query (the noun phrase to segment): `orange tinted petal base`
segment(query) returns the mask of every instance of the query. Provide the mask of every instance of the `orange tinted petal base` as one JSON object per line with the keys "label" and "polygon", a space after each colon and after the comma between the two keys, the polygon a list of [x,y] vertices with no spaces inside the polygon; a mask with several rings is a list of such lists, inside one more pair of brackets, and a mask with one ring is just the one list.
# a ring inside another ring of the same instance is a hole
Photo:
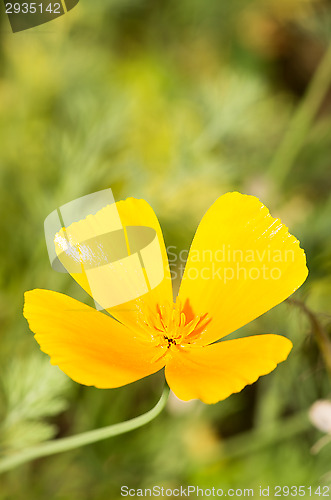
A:
{"label": "orange tinted petal base", "polygon": [[[94,216],[90,215],[85,219],[69,226],[68,233],[74,233],[78,240],[83,240],[112,230],[112,222],[114,215],[114,209],[116,208],[122,225],[125,229],[128,226],[139,226],[153,228],[156,232],[161,252],[163,268],[163,279],[158,285],[137,298],[132,300],[126,301],[115,307],[106,307],[108,312],[121,322],[132,328],[136,328],[137,322],[137,315],[140,316],[142,311],[155,310],[157,304],[165,302],[173,302],[172,286],[167,255],[162,233],[158,220],[151,206],[143,199],[128,198],[124,201],[117,202],[116,205],[110,205],[101,210]],[[100,305],[107,304],[107,290],[116,291],[117,284],[113,280],[109,279],[111,275],[106,265],[103,270],[100,286],[99,295],[105,293],[105,301],[99,300]],[[93,296],[88,278],[83,266],[81,272],[77,273],[71,272],[71,275],[86,292]],[[134,287],[142,284],[139,281],[135,280],[132,272],[124,268],[124,275],[129,273],[129,279],[126,280],[127,287],[131,287],[134,296]],[[63,263],[66,268],[70,268],[70,259]],[[61,256],[62,248],[56,246],[57,253]],[[98,267],[97,261],[94,267]]]}
{"label": "orange tinted petal base", "polygon": [[164,277],[161,283],[156,287],[144,295],[121,306],[109,311],[112,315],[127,325],[136,328],[139,323],[139,319],[142,313],[148,314],[150,310],[155,311],[157,305],[167,302],[173,303],[173,295],[172,284],[167,253],[160,224],[151,206],[143,199],[130,198],[116,203],[117,209],[123,226],[145,226],[153,228],[156,232],[158,239],[162,256]]}
{"label": "orange tinted petal base", "polygon": [[89,386],[93,385],[99,388],[113,388],[125,385],[156,372],[164,366],[164,360],[152,361],[157,355],[157,348],[136,338],[129,329],[110,317],[78,301],[63,294],[47,290],[36,289],[25,293],[24,315],[42,350],[50,356],[52,364],[56,365],[76,382]]}
{"label": "orange tinted petal base", "polygon": [[221,338],[243,326],[286,299],[305,281],[308,273],[304,251],[300,248],[298,240],[288,232],[287,227],[278,219],[273,218],[266,207],[255,197],[234,192],[223,195],[211,206],[201,221],[192,243],[178,297],[188,319],[200,316],[207,315],[210,321],[207,327],[195,341],[196,345],[206,345]]}
{"label": "orange tinted petal base", "polygon": [[204,402],[209,404],[224,400],[233,393],[240,392],[246,385],[254,383],[261,375],[267,374],[276,368],[277,364],[286,359],[292,347],[292,343],[287,338],[277,335],[267,334],[220,342],[206,347],[191,347],[181,351],[172,351],[172,356],[167,363],[165,373],[168,384],[177,397],[185,401],[193,399],[200,399]]}

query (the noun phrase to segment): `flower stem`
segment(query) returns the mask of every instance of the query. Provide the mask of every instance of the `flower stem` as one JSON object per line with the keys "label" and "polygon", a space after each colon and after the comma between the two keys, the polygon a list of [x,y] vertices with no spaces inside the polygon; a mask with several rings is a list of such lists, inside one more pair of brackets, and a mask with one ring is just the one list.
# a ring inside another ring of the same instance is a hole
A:
{"label": "flower stem", "polygon": [[305,141],[306,137],[320,107],[326,95],[331,83],[331,42],[320,62],[303,99],[295,112],[283,139],[277,151],[269,168],[268,174],[273,181],[276,181],[279,187],[283,184],[290,171],[297,156]]}
{"label": "flower stem", "polygon": [[162,395],[157,404],[150,410],[146,413],[130,420],[102,428],[82,433],[77,435],[43,443],[39,445],[26,449],[5,457],[0,460],[0,473],[14,468],[22,464],[33,460],[39,458],[52,455],[77,448],[134,430],[150,422],[159,415],[166,405],[170,389],[166,386],[163,391]]}
{"label": "flower stem", "polygon": [[305,304],[305,303],[295,299],[287,299],[287,302],[296,306],[300,308],[304,312],[306,316],[309,320],[311,325],[312,331],[315,335],[316,341],[323,357],[325,364],[330,376],[331,376],[331,343],[327,334],[324,329],[322,325],[316,316]]}

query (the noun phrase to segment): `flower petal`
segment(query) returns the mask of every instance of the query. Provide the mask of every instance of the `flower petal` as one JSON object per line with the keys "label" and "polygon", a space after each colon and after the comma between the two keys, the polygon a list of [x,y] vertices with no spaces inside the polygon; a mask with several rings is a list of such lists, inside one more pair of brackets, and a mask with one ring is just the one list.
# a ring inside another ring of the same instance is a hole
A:
{"label": "flower petal", "polygon": [[259,316],[284,300],[296,290],[305,280],[308,273],[304,251],[300,248],[298,240],[288,232],[287,227],[278,219],[273,218],[266,207],[255,197],[234,192],[223,195],[212,205],[201,221],[192,243],[178,297],[184,307],[184,311],[188,320],[200,315],[208,315],[209,323],[195,342],[199,345],[205,345],[213,342],[236,330]]}
{"label": "flower petal", "polygon": [[291,341],[279,335],[267,334],[220,342],[209,346],[197,346],[188,348],[182,351],[173,351],[171,357],[166,366],[165,373],[168,384],[177,397],[185,401],[193,399],[199,399],[208,404],[215,403],[228,397],[233,393],[239,392],[248,384],[252,384],[262,375],[269,373],[276,368],[276,364],[286,359],[292,347]]}
{"label": "flower petal", "polygon": [[[155,310],[156,304],[173,301],[171,280],[167,255],[162,233],[158,220],[153,210],[145,200],[131,198],[106,207],[97,213],[71,225],[57,234],[55,241],[57,253],[61,262],[76,281],[103,307],[117,319],[128,326],[136,329],[137,317],[143,311],[150,309]],[[121,259],[120,256],[127,253],[128,238],[129,230],[134,231],[144,230],[142,237],[138,234],[132,238],[137,246],[146,248],[138,252],[133,250],[131,254],[129,249],[129,258]],[[145,247],[146,233],[150,229],[157,235],[152,245]],[[77,252],[63,251],[68,240],[78,247],[78,258]],[[107,239],[100,240],[100,235],[114,235],[110,245]],[[108,253],[114,255],[115,262],[107,265]]]}
{"label": "flower petal", "polygon": [[101,388],[113,388],[128,384],[160,370],[165,365],[163,361],[152,362],[157,352],[157,348],[134,337],[128,328],[105,314],[63,294],[47,290],[36,289],[25,293],[24,315],[42,350],[51,357],[51,363],[57,366],[76,382],[86,385],[91,385]]}

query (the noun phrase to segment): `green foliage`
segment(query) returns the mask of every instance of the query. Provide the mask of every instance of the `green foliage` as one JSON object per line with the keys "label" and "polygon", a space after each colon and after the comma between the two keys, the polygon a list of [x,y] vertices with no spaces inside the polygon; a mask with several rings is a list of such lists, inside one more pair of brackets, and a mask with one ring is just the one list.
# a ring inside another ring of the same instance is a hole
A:
{"label": "green foliage", "polygon": [[25,359],[16,360],[12,359],[7,365],[2,375],[2,410],[3,418],[0,433],[0,442],[5,451],[15,449],[21,449],[53,437],[56,432],[56,427],[50,423],[48,419],[64,411],[68,405],[66,394],[68,390],[69,382],[67,377],[58,369],[51,366],[48,359],[39,352],[35,352]]}

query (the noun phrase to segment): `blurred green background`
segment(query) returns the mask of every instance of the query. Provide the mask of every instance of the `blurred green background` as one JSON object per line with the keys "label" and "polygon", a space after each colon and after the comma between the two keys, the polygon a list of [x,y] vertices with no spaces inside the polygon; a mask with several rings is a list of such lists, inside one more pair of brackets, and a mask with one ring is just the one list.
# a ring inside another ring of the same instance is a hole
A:
{"label": "blurred green background", "polygon": [[199,402],[184,404],[171,398],[166,410],[151,424],[134,432],[73,451],[29,463],[0,476],[0,500],[110,500],[120,498],[120,485],[139,489],[156,485],[172,488],[189,484],[207,488],[256,488],[260,485],[323,485],[331,483],[331,443],[313,455],[310,448],[324,435],[308,420],[308,410],[316,400],[330,397],[331,223],[331,93],[315,88],[319,111],[297,142],[298,154],[285,164],[277,151],[331,38],[331,2],[300,0],[95,0],[84,1],[62,18],[29,31],[13,34],[1,5],[0,36],[0,451],[3,456],[42,441],[66,436],[125,420],[148,410],[156,402],[164,387],[162,373],[117,390],[101,390],[79,386],[49,364],[48,356],[41,353],[22,315],[23,291],[34,288],[51,288],[87,302],[87,296],[69,276],[55,273],[49,265],[43,234],[43,219],[58,206],[91,192],[111,187],[117,200],[130,196],[143,197],[152,205],[161,223],[167,245],[175,245],[178,251],[188,248],[200,218],[217,197],[231,189],[259,196],[275,216],[280,216],[306,250],[310,272],[307,282],[293,297],[297,302],[285,302],[241,330],[239,334],[278,333],[288,336],[295,344],[289,359],[269,375],[226,400],[210,407]]}

